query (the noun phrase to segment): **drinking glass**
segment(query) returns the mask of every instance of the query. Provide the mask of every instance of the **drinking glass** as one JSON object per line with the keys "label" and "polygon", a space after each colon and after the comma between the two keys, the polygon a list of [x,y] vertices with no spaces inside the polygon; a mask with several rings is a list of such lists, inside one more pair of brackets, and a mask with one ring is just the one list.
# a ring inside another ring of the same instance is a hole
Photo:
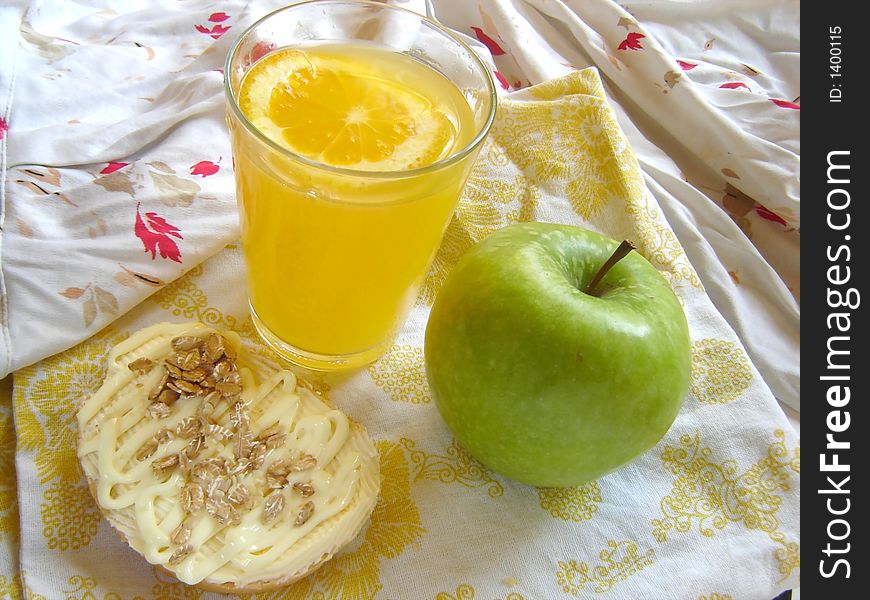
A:
{"label": "drinking glass", "polygon": [[[237,39],[229,54],[225,70],[225,84],[249,302],[253,321],[262,338],[286,360],[318,371],[359,367],[376,359],[389,347],[416,299],[495,114],[496,94],[490,71],[464,42],[434,21],[411,11],[375,2],[340,0],[316,0],[283,7],[256,22]],[[375,48],[387,62],[397,57],[423,67],[422,88],[427,76],[448,80],[468,107],[467,118],[455,124],[461,143],[429,165],[399,169],[369,170],[331,164],[292,151],[256,127],[240,107],[239,94],[244,78],[258,60],[287,48],[314,50],[328,46],[341,56],[341,47],[347,47],[348,56]]]}

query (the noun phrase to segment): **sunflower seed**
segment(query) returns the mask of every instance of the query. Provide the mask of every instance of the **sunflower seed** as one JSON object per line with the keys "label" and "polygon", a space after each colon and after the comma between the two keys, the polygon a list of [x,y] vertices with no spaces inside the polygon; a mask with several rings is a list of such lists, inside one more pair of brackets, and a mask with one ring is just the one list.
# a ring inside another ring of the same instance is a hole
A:
{"label": "sunflower seed", "polygon": [[202,361],[202,357],[198,349],[193,349],[186,352],[178,352],[175,362],[182,371],[189,371],[199,367]]}
{"label": "sunflower seed", "polygon": [[253,443],[253,437],[250,432],[240,429],[235,432],[234,456],[237,460],[250,458]]}
{"label": "sunflower seed", "polygon": [[166,473],[179,464],[179,458],[178,454],[172,454],[156,460],[151,464],[152,470],[157,477],[163,477]]}
{"label": "sunflower seed", "polygon": [[283,494],[277,491],[267,496],[265,500],[263,518],[264,523],[268,524],[274,522],[280,515],[284,508],[285,500]]}
{"label": "sunflower seed", "polygon": [[180,495],[180,504],[182,509],[187,513],[196,514],[204,508],[205,496],[202,486],[195,482],[188,482],[182,489]]}
{"label": "sunflower seed", "polygon": [[222,474],[213,479],[210,483],[206,492],[209,497],[225,497],[231,485],[230,477]]}
{"label": "sunflower seed", "polygon": [[171,340],[172,348],[176,351],[188,351],[197,348],[201,348],[204,344],[204,340],[195,336],[179,336]]}
{"label": "sunflower seed", "polygon": [[288,479],[286,475],[280,475],[273,473],[266,473],[266,485],[268,489],[282,489],[288,485]]}
{"label": "sunflower seed", "polygon": [[167,359],[165,366],[170,377],[177,379],[180,379],[182,376],[182,370],[177,366],[171,362]]}
{"label": "sunflower seed", "polygon": [[169,540],[174,544],[179,545],[183,545],[189,540],[191,533],[191,529],[190,525],[183,521],[172,533]]}
{"label": "sunflower seed", "polygon": [[203,394],[204,390],[197,384],[183,379],[179,379],[167,385],[174,383],[176,388],[181,392],[192,397],[198,396]]}
{"label": "sunflower seed", "polygon": [[180,563],[185,559],[193,552],[193,548],[189,545],[183,545],[176,549],[173,553],[169,559],[168,563],[171,567]]}
{"label": "sunflower seed", "polygon": [[199,433],[194,436],[188,443],[183,452],[186,459],[193,460],[197,457],[205,446],[206,440],[205,434]]}
{"label": "sunflower seed", "polygon": [[157,450],[158,444],[157,440],[152,439],[147,442],[140,447],[135,456],[136,460],[142,461],[150,457]]}
{"label": "sunflower seed", "polygon": [[305,524],[310,518],[314,512],[315,506],[313,501],[308,501],[303,505],[297,513],[294,522],[294,526],[300,526]]}
{"label": "sunflower seed", "polygon": [[273,449],[282,446],[286,439],[286,433],[281,432],[280,424],[276,423],[260,433],[257,437],[256,440],[263,443],[267,449]]}
{"label": "sunflower seed", "polygon": [[302,454],[295,458],[285,458],[274,461],[270,466],[268,471],[278,475],[286,476],[290,473],[303,471],[316,467],[317,461],[314,456],[307,454]]}
{"label": "sunflower seed", "polygon": [[299,493],[303,497],[309,497],[315,494],[315,489],[310,482],[297,482],[293,484],[292,489]]}
{"label": "sunflower seed", "polygon": [[226,474],[226,464],[224,458],[212,457],[201,461],[193,465],[191,469],[191,478],[195,481],[208,485],[216,478]]}
{"label": "sunflower seed", "polygon": [[310,469],[316,467],[317,463],[317,458],[305,452],[295,459],[294,464],[292,471],[296,472]]}
{"label": "sunflower seed", "polygon": [[267,483],[270,488],[280,488],[287,485],[287,476],[292,471],[293,465],[292,459],[279,459],[271,463],[266,472]]}
{"label": "sunflower seed", "polygon": [[147,411],[151,417],[157,419],[161,419],[167,417],[170,413],[169,406],[162,402],[157,401],[148,406]]}
{"label": "sunflower seed", "polygon": [[263,464],[268,449],[265,443],[255,441],[252,445],[248,458],[252,466],[253,470],[259,469]]}
{"label": "sunflower seed", "polygon": [[248,488],[243,484],[239,484],[231,489],[227,496],[227,500],[232,504],[238,507],[246,505],[250,499],[250,494]]}
{"label": "sunflower seed", "polygon": [[178,391],[169,388],[172,384],[172,382],[167,383],[167,388],[162,391],[157,397],[156,401],[171,406],[178,399],[180,395]]}
{"label": "sunflower seed", "polygon": [[221,398],[220,394],[218,392],[212,391],[204,397],[201,404],[198,409],[199,414],[206,417],[211,416],[215,409]]}
{"label": "sunflower seed", "polygon": [[189,439],[199,434],[202,428],[202,421],[201,417],[195,416],[190,416],[181,420],[176,427],[176,435],[182,438]]}
{"label": "sunflower seed", "polygon": [[185,452],[181,452],[179,455],[179,468],[185,480],[188,480],[190,477],[192,466],[192,459],[188,458]]}
{"label": "sunflower seed", "polygon": [[219,524],[224,525],[237,524],[240,520],[240,516],[235,508],[222,496],[217,495],[215,496],[210,496],[206,501],[205,507],[208,514],[214,518]]}
{"label": "sunflower seed", "polygon": [[146,357],[141,357],[128,364],[128,369],[137,375],[144,375],[150,372],[156,364],[152,360]]}
{"label": "sunflower seed", "polygon": [[198,383],[203,381],[208,375],[206,371],[201,367],[196,367],[196,368],[182,372],[182,377],[187,381]]}
{"label": "sunflower seed", "polygon": [[204,349],[205,354],[208,360],[213,363],[219,360],[225,354],[226,346],[224,342],[224,338],[220,334],[213,333],[205,340]]}
{"label": "sunflower seed", "polygon": [[167,383],[169,379],[169,374],[164,372],[161,379],[155,387],[154,387],[149,394],[149,400],[155,400],[163,390]]}
{"label": "sunflower seed", "polygon": [[220,392],[221,395],[225,397],[229,396],[233,396],[241,393],[242,389],[241,384],[224,381],[216,382],[215,389],[216,391]]}
{"label": "sunflower seed", "polygon": [[286,458],[276,460],[268,468],[266,474],[266,482],[268,487],[274,489],[279,489],[288,485],[288,475],[294,472],[298,472],[312,468],[316,465],[316,460],[312,455],[304,454],[294,459]]}
{"label": "sunflower seed", "polygon": [[213,437],[216,441],[221,442],[230,438],[233,434],[232,430],[215,423],[207,423],[202,431],[208,436]]}
{"label": "sunflower seed", "polygon": [[214,364],[212,374],[216,380],[224,381],[236,371],[236,365],[228,359],[224,359]]}
{"label": "sunflower seed", "polygon": [[250,460],[246,459],[239,459],[230,470],[230,475],[234,477],[240,477],[245,475],[249,472],[253,470],[253,465]]}
{"label": "sunflower seed", "polygon": [[266,449],[274,449],[280,447],[285,443],[287,436],[285,433],[276,433],[263,440],[263,443]]}

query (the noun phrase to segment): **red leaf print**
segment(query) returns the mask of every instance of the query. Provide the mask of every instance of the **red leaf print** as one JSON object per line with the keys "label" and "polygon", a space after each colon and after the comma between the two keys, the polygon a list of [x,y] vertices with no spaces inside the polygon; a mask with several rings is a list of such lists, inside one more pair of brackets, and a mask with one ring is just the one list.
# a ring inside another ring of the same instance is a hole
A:
{"label": "red leaf print", "polygon": [[130,163],[120,162],[116,162],[112,161],[114,162],[109,162],[107,166],[100,171],[100,174],[107,175],[112,173],[128,165]]}
{"label": "red leaf print", "polygon": [[211,37],[215,39],[219,39],[223,34],[227,32],[230,28],[229,26],[225,27],[219,25],[215,25],[212,29]]}
{"label": "red leaf print", "polygon": [[503,89],[508,90],[510,86],[510,85],[506,78],[497,70],[495,70],[494,73],[497,79],[503,88]]}
{"label": "red leaf print", "polygon": [[723,89],[735,89],[744,88],[751,91],[751,88],[746,84],[742,82],[730,82],[726,83],[722,83],[719,87]]}
{"label": "red leaf print", "polygon": [[204,34],[210,35],[214,39],[219,39],[223,34],[227,32],[230,28],[229,26],[225,27],[219,24],[216,24],[210,29],[202,25],[195,25],[196,30]]}
{"label": "red leaf print", "polygon": [[178,228],[170,224],[164,219],[153,212],[145,213],[145,219],[143,219],[139,209],[141,204],[137,203],[134,233],[143,243],[146,252],[151,252],[153,261],[158,251],[162,258],[167,258],[179,263],[181,262],[181,254],[177,244],[168,236],[173,236],[179,239],[184,239]]}
{"label": "red leaf print", "polygon": [[5,135],[9,128],[8,122],[7,122],[5,118],[1,117],[0,118],[0,140],[4,139]]}
{"label": "red leaf print", "polygon": [[689,63],[678,59],[677,62],[683,71],[688,71],[698,66],[697,64]]}
{"label": "red leaf print", "polygon": [[477,27],[471,27],[479,41],[484,44],[493,56],[505,55],[505,51],[501,48],[497,42],[490,37],[481,29]]}
{"label": "red leaf print", "polygon": [[205,160],[197,163],[189,168],[192,175],[201,175],[203,178],[214,174],[218,172],[220,168],[219,165],[210,161]]}
{"label": "red leaf print", "polygon": [[218,23],[223,22],[231,17],[225,13],[221,12],[217,12],[209,15],[208,21]]}
{"label": "red leaf print", "polygon": [[754,207],[756,212],[761,218],[778,223],[782,225],[787,225],[786,221],[781,217],[760,204],[758,204]]}
{"label": "red leaf print", "polygon": [[643,49],[639,41],[647,36],[636,32],[629,32],[626,37],[618,46],[618,50],[624,50],[628,49],[635,50]]}
{"label": "red leaf print", "polygon": [[783,108],[787,108],[791,109],[800,110],[800,105],[796,103],[784,100],[778,99],[770,99],[776,105]]}

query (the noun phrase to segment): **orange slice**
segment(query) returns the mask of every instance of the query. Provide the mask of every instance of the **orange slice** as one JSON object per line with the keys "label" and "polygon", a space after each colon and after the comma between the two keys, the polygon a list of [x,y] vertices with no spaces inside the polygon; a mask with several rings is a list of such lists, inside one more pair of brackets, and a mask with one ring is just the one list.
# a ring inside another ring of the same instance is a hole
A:
{"label": "orange slice", "polygon": [[298,154],[325,164],[362,170],[399,170],[424,166],[448,155],[458,135],[452,121],[428,99],[406,84],[390,79],[369,63],[355,60],[348,54],[286,49],[271,54],[253,66],[243,82],[239,100],[241,109],[258,129],[275,142]]}

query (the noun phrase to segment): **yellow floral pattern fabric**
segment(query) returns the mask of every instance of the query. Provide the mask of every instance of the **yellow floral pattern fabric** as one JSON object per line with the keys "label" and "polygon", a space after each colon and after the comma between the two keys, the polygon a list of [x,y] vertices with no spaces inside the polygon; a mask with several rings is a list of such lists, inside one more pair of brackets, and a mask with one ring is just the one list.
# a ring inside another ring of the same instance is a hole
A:
{"label": "yellow floral pattern fabric", "polygon": [[431,402],[425,374],[422,348],[406,345],[393,345],[386,354],[379,359],[376,364],[369,366],[368,370],[374,382],[387,393],[392,400],[398,402],[405,402],[414,404]]}
{"label": "yellow floral pattern fabric", "polygon": [[10,398],[3,398],[0,407],[0,538],[13,549],[19,540],[19,533],[17,493],[15,462],[16,439],[12,409]]}
{"label": "yellow floral pattern fabric", "polygon": [[783,501],[782,493],[790,491],[794,483],[793,476],[800,473],[800,449],[788,450],[785,441],[785,432],[777,429],[773,434],[774,440],[769,446],[766,455],[743,472],[735,461],[727,459],[717,463],[710,448],[702,445],[700,434],[681,436],[680,447],[665,446],[660,457],[667,468],[675,475],[672,491],[660,503],[662,516],[652,520],[653,534],[658,542],[665,543],[670,532],[685,533],[696,530],[703,536],[710,537],[732,524],[766,533],[778,546],[773,551],[781,575],[786,579],[799,565],[799,543],[789,539],[781,529],[778,513]]}
{"label": "yellow floral pattern fabric", "polygon": [[537,490],[541,508],[548,512],[553,517],[566,521],[582,521],[592,519],[602,500],[601,490],[596,480],[580,486],[567,488],[541,488]]}
{"label": "yellow floral pattern fabric", "polygon": [[18,556],[20,541],[19,512],[17,493],[17,474],[15,466],[16,440],[12,403],[12,392],[11,377],[0,382],[0,495],[0,599],[17,599],[23,596]]}
{"label": "yellow floral pattern fabric", "polygon": [[[347,600],[425,598],[440,600],[655,597],[664,585],[679,586],[681,597],[761,597],[795,584],[799,576],[799,444],[736,339],[716,312],[663,215],[646,188],[631,150],[612,115],[597,72],[587,70],[512,94],[501,102],[499,113],[408,320],[391,349],[371,366],[350,374],[320,374],[294,368],[301,383],[364,425],[376,442],[384,481],[371,521],[351,544],[310,576],[281,591],[242,597],[246,600]],[[572,489],[535,489],[504,478],[476,460],[455,439],[440,418],[425,379],[424,328],[431,305],[453,266],[472,245],[501,226],[531,220],[571,223],[629,241],[666,276],[685,307],[693,337],[693,379],[684,407],[665,439],[626,468]],[[15,373],[12,405],[0,411],[0,432],[7,441],[0,462],[5,488],[0,485],[0,531],[19,551],[0,575],[0,593],[36,598],[64,597],[93,600],[216,600],[219,596],[185,585],[147,563],[118,538],[101,517],[77,465],[75,415],[77,404],[100,385],[109,348],[140,328],[161,321],[201,321],[217,328],[236,331],[255,358],[281,363],[258,339],[248,312],[240,247],[232,244],[170,283],[153,282],[155,293],[85,342]],[[736,547],[745,548],[743,564],[757,565],[750,578],[736,582],[727,572],[712,571],[694,582],[673,577],[688,564]]]}
{"label": "yellow floral pattern fabric", "polygon": [[581,593],[587,589],[598,594],[610,591],[618,584],[653,564],[654,550],[650,549],[641,553],[636,543],[628,540],[619,541],[608,540],[605,548],[600,551],[597,562],[592,564],[574,559],[559,562],[556,578],[563,591],[577,597],[581,597]]}
{"label": "yellow floral pattern fabric", "polygon": [[112,334],[110,330],[106,330],[67,352],[50,358],[43,362],[42,368],[27,367],[16,373],[14,395],[19,451],[30,453],[42,488],[39,517],[48,548],[62,551],[79,549],[89,544],[96,535],[101,515],[92,498],[76,455],[76,435],[75,410],[81,400],[96,391],[102,383],[105,373],[105,358],[108,346],[120,342],[125,336]]}
{"label": "yellow floral pattern fabric", "polygon": [[[441,592],[436,595],[435,600],[476,600],[477,598],[475,588],[469,584],[460,584],[453,593],[445,592]],[[497,598],[497,600],[525,600],[521,594],[514,592],[508,592],[505,596]]]}
{"label": "yellow floral pattern fabric", "polygon": [[694,343],[692,347],[692,392],[699,402],[712,404],[729,402],[737,398],[748,388],[752,375],[750,363],[745,351],[735,343],[726,340],[704,339]]}
{"label": "yellow floral pattern fabric", "polygon": [[408,451],[414,467],[414,481],[425,479],[437,481],[444,483],[458,483],[468,488],[485,488],[489,497],[496,498],[504,495],[504,488],[498,480],[494,479],[491,471],[477,461],[464,449],[455,440],[451,440],[450,444],[443,455],[435,454],[429,454],[416,448],[416,443],[403,437],[399,442]]}

